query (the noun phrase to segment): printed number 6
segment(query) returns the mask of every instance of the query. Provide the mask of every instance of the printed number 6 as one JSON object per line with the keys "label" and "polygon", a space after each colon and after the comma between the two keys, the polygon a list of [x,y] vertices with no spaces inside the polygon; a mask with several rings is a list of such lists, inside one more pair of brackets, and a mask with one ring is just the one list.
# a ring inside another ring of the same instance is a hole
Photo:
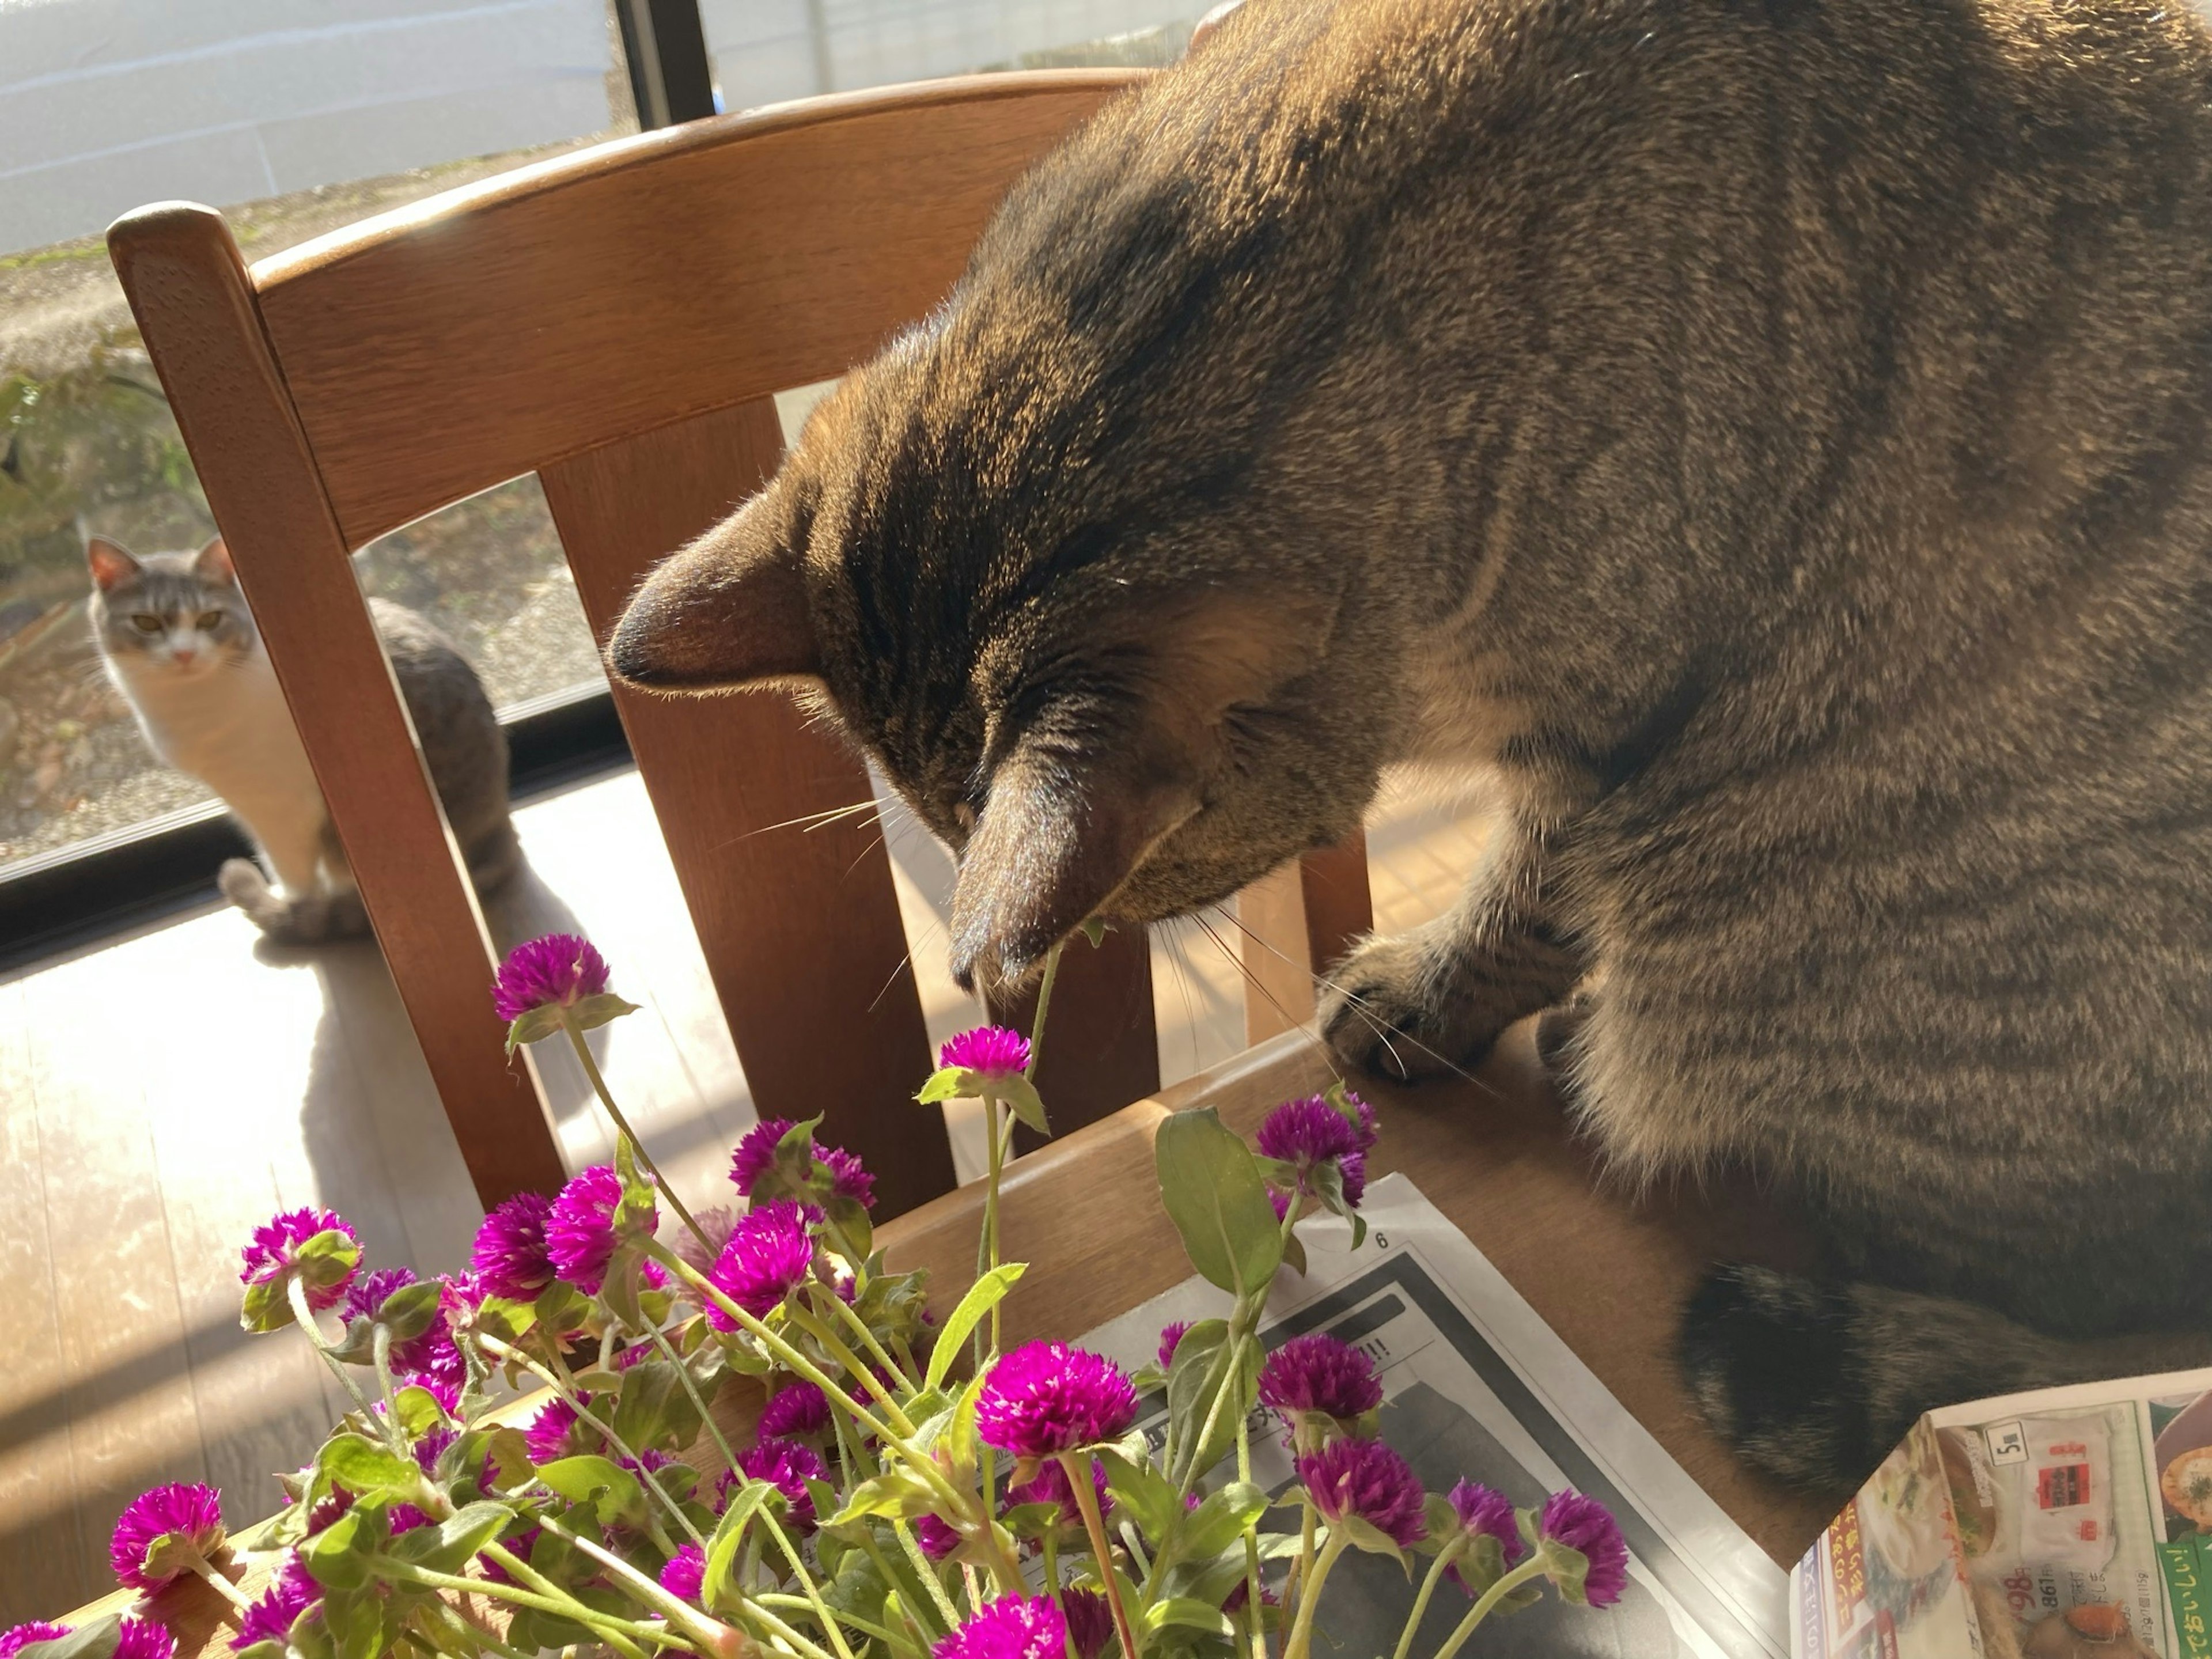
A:
{"label": "printed number 6", "polygon": [[1387,1235],[1378,1231],[1374,1236],[1374,1243],[1379,1249],[1386,1249],[1389,1248],[1389,1241]]}

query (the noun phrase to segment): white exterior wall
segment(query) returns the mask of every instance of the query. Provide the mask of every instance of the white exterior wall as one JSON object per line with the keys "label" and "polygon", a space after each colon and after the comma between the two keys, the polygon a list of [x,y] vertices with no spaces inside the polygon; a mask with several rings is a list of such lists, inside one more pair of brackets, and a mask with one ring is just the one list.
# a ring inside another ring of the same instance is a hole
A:
{"label": "white exterior wall", "polygon": [[603,0],[0,0],[0,253],[96,233],[123,211],[154,200],[184,197],[222,205],[599,132],[610,123],[604,80],[609,60]]}
{"label": "white exterior wall", "polygon": [[725,108],[737,110],[816,94],[957,74],[1178,21],[1188,23],[1210,9],[1212,0],[698,0]]}

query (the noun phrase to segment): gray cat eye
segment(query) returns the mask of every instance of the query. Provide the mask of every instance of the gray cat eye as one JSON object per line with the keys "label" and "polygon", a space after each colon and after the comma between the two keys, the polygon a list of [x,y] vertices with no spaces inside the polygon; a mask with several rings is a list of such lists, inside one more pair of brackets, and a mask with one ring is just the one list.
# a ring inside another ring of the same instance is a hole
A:
{"label": "gray cat eye", "polygon": [[165,626],[164,620],[160,617],[147,613],[136,613],[131,618],[134,626],[143,633],[154,634],[162,631]]}
{"label": "gray cat eye", "polygon": [[197,626],[201,631],[209,632],[221,626],[225,619],[225,613],[220,611],[210,611],[200,614],[197,620]]}

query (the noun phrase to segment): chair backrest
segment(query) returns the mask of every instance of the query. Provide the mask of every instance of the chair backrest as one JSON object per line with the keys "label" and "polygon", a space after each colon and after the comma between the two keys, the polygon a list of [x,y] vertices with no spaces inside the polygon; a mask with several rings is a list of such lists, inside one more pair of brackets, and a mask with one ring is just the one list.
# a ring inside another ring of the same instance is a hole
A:
{"label": "chair backrest", "polygon": [[[255,613],[374,924],[481,1197],[553,1188],[563,1174],[543,1093],[526,1059],[510,1066],[485,991],[492,951],[347,558],[376,537],[493,484],[538,473],[593,630],[603,638],[649,565],[726,514],[775,469],[782,447],[772,394],[838,374],[944,296],[997,201],[1032,161],[1134,78],[1129,71],[1065,71],[965,79],[816,100],[617,141],[468,186],[308,243],[247,270],[220,215],[187,204],[142,209],[110,231],[112,254]],[[617,690],[617,705],[694,919],[757,1109],[763,1116],[828,1114],[823,1133],[868,1158],[890,1212],[949,1188],[953,1168],[933,1115],[910,1104],[929,1056],[886,854],[860,821],[799,836],[756,832],[868,799],[866,769],[775,697],[654,701]],[[1138,937],[1070,954],[1054,1007],[1043,1082],[1061,1127],[1090,1120],[1158,1086],[1147,950]],[[1336,887],[1356,862],[1356,899],[1279,918],[1267,951],[1322,961],[1364,917],[1364,860],[1336,859]]]}

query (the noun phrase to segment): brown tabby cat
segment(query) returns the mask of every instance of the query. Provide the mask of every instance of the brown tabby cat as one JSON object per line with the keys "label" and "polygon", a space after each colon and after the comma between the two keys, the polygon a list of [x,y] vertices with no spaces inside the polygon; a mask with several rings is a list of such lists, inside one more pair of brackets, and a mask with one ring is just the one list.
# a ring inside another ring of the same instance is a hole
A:
{"label": "brown tabby cat", "polygon": [[1018,973],[1093,911],[1149,921],[1206,904],[1357,823],[1386,763],[1483,769],[1501,783],[1511,827],[1453,915],[1356,954],[1323,1013],[1327,1037],[1349,1062],[1418,1072],[1480,1055],[1508,1023],[1578,994],[1543,1030],[1592,1136],[1634,1178],[1750,1164],[1796,1194],[1835,1249],[1833,1283],[1724,1269],[1692,1301],[1683,1353],[1698,1397],[1749,1455],[1806,1481],[1855,1480],[1923,1406],[2033,1382],[2211,1357],[2212,1062],[2212,42],[2180,0],[1249,0],[1194,56],[1109,107],[1011,194],[946,306],[846,381],[766,490],[647,582],[611,642],[617,672],[651,688],[785,685],[835,716],[963,857],[952,939],[961,977]]}

